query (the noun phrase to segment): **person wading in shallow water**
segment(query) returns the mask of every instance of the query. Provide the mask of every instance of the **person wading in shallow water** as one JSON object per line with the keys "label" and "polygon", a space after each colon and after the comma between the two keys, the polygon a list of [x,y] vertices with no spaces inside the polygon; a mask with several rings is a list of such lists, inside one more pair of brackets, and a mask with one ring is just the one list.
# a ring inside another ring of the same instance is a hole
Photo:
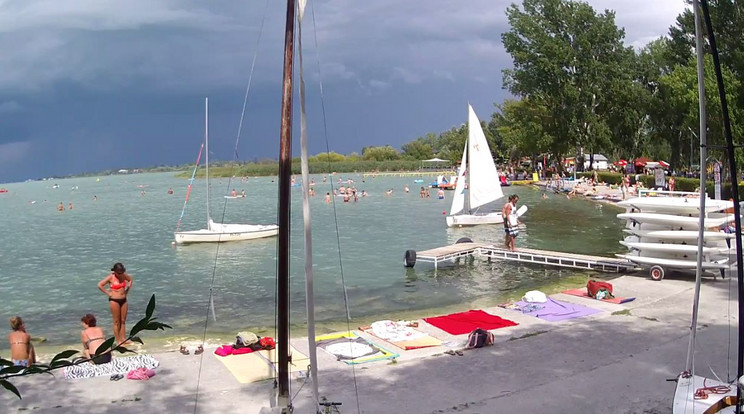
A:
{"label": "person wading in shallow water", "polygon": [[505,235],[505,246],[511,251],[515,251],[515,239],[518,234],[518,225],[520,224],[517,213],[516,204],[519,198],[516,194],[509,196],[508,201],[503,208],[502,213]]}
{"label": "person wading in shallow water", "polygon": [[[112,268],[112,273],[108,275],[98,283],[98,288],[109,297],[109,305],[113,320],[113,330],[117,343],[120,344],[127,338],[126,333],[126,321],[128,310],[127,295],[133,284],[133,278],[127,273],[122,263],[116,263]],[[104,288],[108,283],[109,289]]]}

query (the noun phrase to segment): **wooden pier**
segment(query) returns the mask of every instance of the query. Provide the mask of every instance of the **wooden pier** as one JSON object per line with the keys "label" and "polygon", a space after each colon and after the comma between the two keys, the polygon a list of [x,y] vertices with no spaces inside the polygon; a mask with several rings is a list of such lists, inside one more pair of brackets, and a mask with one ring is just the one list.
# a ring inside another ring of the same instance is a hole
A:
{"label": "wooden pier", "polygon": [[418,252],[411,250],[406,251],[404,263],[406,267],[413,267],[417,261],[434,263],[435,270],[441,262],[453,261],[459,257],[480,256],[495,259],[553,266],[595,270],[605,272],[612,272],[617,273],[635,269],[636,265],[624,259],[541,250],[525,248],[520,248],[514,251],[488,244],[467,242],[461,242],[451,245]]}

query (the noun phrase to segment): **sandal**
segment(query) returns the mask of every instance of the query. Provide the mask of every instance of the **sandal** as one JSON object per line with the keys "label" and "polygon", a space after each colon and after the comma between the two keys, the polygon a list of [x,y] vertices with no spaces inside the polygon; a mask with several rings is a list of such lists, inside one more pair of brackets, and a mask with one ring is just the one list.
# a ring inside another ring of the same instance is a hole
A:
{"label": "sandal", "polygon": [[443,353],[450,355],[454,355],[456,354],[455,351],[451,350],[448,350]]}
{"label": "sandal", "polygon": [[195,350],[194,354],[197,355],[201,354],[205,351],[204,350],[202,345],[199,345],[197,349]]}
{"label": "sandal", "polygon": [[459,356],[463,356],[464,355],[462,351],[460,350],[458,350],[454,352]]}
{"label": "sandal", "polygon": [[179,352],[183,354],[184,355],[189,355],[190,353],[190,351],[186,349],[186,347],[182,345]]}
{"label": "sandal", "polygon": [[120,374],[115,374],[110,377],[111,382],[112,381],[117,381],[122,379],[123,377],[124,379],[124,375]]}

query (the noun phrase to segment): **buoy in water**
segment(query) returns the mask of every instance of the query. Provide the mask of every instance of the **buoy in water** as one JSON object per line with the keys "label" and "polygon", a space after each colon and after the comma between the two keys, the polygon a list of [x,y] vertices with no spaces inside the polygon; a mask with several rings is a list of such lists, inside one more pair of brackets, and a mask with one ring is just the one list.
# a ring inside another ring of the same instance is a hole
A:
{"label": "buoy in water", "polygon": [[442,214],[445,215],[446,215],[446,211],[443,211]]}

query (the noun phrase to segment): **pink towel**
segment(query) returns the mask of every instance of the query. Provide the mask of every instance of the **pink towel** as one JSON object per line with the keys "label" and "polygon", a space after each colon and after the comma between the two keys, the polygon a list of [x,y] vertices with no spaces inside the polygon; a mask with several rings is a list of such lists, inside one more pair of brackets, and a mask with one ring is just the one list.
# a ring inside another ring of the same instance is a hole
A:
{"label": "pink towel", "polygon": [[127,378],[133,380],[149,380],[149,378],[155,375],[155,371],[151,369],[143,368],[145,367],[141,367],[131,371],[127,373]]}
{"label": "pink towel", "polygon": [[234,350],[233,346],[227,345],[223,345],[216,349],[214,353],[219,356],[227,356],[233,354]]}

